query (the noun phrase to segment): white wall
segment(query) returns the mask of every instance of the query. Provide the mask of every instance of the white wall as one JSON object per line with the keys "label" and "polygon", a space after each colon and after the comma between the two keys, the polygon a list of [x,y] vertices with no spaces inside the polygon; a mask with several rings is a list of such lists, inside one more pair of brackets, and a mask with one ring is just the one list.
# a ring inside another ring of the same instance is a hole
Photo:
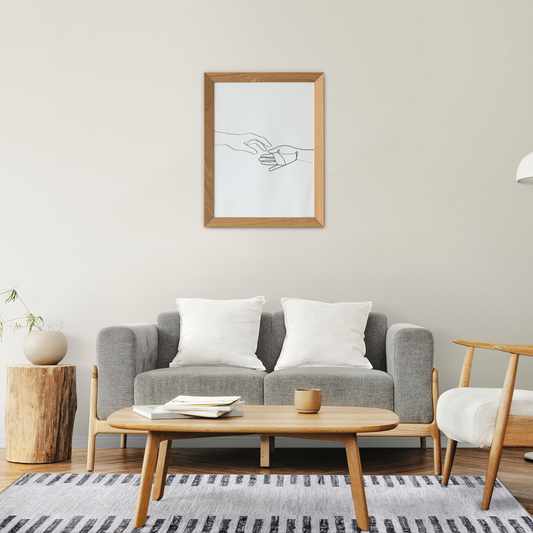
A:
{"label": "white wall", "polygon": [[[17,285],[29,306],[53,324],[63,321],[70,348],[64,362],[77,365],[79,404],[74,435],[79,443],[87,435],[90,370],[95,361],[95,339],[99,328],[118,323],[154,321],[160,311],[173,310],[175,297],[237,298],[263,294],[267,299],[266,310],[278,310],[282,295],[328,301],[369,300],[391,320],[415,323],[429,328],[435,336],[442,391],[456,385],[464,350],[451,342],[454,337],[501,342],[533,343],[530,269],[533,258],[533,189],[515,184],[516,167],[523,156],[533,150],[533,31],[533,3],[526,1],[453,0],[386,2],[355,0],[271,0],[267,3],[244,0],[157,1],[119,0],[46,1],[6,0],[0,1],[0,289]],[[203,72],[314,71],[325,72],[325,229],[207,229],[203,227]],[[24,334],[7,332],[0,346],[0,418],[3,414],[6,365],[26,362],[21,347]],[[505,363],[488,352],[475,367],[474,382],[498,386]],[[522,362],[517,385],[531,388],[533,361]]]}

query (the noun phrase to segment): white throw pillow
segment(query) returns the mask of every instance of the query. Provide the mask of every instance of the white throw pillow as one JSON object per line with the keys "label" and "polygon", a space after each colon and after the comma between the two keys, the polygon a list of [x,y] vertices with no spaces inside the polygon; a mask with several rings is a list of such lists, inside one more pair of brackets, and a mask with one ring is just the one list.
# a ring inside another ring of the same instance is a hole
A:
{"label": "white throw pillow", "polygon": [[373,364],[365,357],[366,349],[364,338],[364,333],[368,317],[372,306],[372,302],[365,302],[328,303],[290,298],[282,298],[281,302],[283,307],[286,333],[281,353],[274,370],[296,367],[357,367],[371,369]]}
{"label": "white throw pillow", "polygon": [[198,366],[202,365],[243,367],[259,370],[265,370],[264,366],[255,354],[257,348],[261,314],[265,299],[262,295],[251,299],[231,300],[214,300],[194,298],[178,298],[176,302],[180,316],[180,339],[177,355],[169,366]]}

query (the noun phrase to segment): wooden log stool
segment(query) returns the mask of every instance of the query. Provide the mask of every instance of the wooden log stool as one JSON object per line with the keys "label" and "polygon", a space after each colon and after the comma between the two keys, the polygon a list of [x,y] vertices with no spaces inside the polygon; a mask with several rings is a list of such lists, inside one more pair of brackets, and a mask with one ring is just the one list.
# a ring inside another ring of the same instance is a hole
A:
{"label": "wooden log stool", "polygon": [[73,427],[77,406],[76,383],[76,367],[72,365],[13,365],[7,367],[7,390],[5,423],[6,429],[6,460],[15,463],[51,463],[71,459]]}

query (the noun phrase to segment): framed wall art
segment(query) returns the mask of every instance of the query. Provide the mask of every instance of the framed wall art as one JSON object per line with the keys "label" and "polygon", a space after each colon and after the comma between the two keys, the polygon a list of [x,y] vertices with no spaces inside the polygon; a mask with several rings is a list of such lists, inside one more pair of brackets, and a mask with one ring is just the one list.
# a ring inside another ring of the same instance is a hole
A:
{"label": "framed wall art", "polygon": [[204,78],[205,107],[204,188],[204,227],[324,227],[324,73],[205,73]]}

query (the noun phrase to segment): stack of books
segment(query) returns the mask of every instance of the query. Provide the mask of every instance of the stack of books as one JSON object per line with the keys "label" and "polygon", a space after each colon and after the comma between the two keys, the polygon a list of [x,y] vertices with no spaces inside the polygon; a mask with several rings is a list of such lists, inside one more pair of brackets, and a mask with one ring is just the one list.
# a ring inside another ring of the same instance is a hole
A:
{"label": "stack of books", "polygon": [[181,395],[162,405],[133,406],[133,412],[151,419],[186,418],[214,418],[236,416],[243,416],[243,411],[234,408],[241,406],[245,403],[240,396],[224,396],[216,397],[194,396],[187,396]]}

